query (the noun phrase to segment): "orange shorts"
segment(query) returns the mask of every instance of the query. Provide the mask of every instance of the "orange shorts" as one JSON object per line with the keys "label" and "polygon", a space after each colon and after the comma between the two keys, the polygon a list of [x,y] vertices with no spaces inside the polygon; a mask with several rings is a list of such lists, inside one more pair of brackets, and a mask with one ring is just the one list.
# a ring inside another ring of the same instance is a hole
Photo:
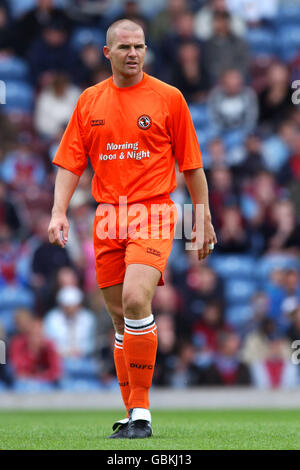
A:
{"label": "orange shorts", "polygon": [[177,221],[177,211],[175,203],[170,198],[168,194],[143,201],[124,205],[99,204],[95,215],[93,231],[95,258],[97,281],[100,288],[111,286],[123,282],[126,268],[130,264],[143,264],[155,267],[162,273],[158,285],[164,285],[163,275],[172,247]]}

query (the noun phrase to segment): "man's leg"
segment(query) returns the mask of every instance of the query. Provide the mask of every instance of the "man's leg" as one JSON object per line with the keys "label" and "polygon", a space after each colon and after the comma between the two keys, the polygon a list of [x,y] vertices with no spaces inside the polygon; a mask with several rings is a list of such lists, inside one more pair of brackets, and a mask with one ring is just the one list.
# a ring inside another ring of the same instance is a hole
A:
{"label": "man's leg", "polygon": [[123,352],[124,322],[122,302],[122,296],[123,284],[119,284],[108,287],[102,288],[102,291],[106,305],[112,319],[115,331],[116,339],[115,337],[114,358],[116,372],[121,392],[122,398],[128,414],[129,407],[128,403],[130,391],[127,369]]}
{"label": "man's leg", "polygon": [[133,423],[136,422],[129,430],[129,437],[149,437],[152,433],[150,424],[151,418],[149,407],[149,390],[151,386],[157,350],[157,336],[156,327],[151,309],[151,302],[157,285],[161,275],[159,270],[151,266],[140,264],[131,264],[127,266],[123,286],[123,307],[125,326],[124,335],[123,350],[129,378],[130,389],[129,404],[129,408],[133,410],[131,417]]}

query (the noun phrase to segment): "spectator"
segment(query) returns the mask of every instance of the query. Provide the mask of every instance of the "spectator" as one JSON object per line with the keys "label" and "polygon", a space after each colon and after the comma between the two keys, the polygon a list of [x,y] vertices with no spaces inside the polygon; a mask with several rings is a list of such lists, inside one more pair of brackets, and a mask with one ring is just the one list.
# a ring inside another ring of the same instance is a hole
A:
{"label": "spectator", "polygon": [[250,232],[247,230],[238,206],[230,206],[228,207],[224,207],[222,213],[220,217],[220,227],[217,234],[218,238],[218,244],[217,251],[221,253],[245,253],[249,251],[251,244]]}
{"label": "spectator", "polygon": [[68,43],[68,34],[63,21],[61,20],[55,20],[48,24],[44,29],[40,38],[36,39],[29,48],[28,54],[28,58],[31,68],[32,81],[37,84],[47,85],[51,79],[51,74],[54,72],[71,72],[74,59],[73,55]]}
{"label": "spectator", "polygon": [[58,307],[47,313],[44,323],[44,330],[46,334],[54,343],[62,358],[83,358],[92,355],[95,351],[95,342],[96,322],[93,313],[82,306],[83,294],[81,290],[77,287],[69,286],[61,289],[57,295],[57,301]]}
{"label": "spectator", "polygon": [[227,167],[218,167],[213,169],[212,169],[209,175],[210,193],[210,202],[212,215],[214,222],[215,227],[218,229],[221,223],[221,216],[223,207],[230,205],[234,205],[238,203],[239,197],[233,182],[233,175]]}
{"label": "spectator", "polygon": [[0,163],[1,165],[4,155],[5,155],[14,147],[16,138],[16,129],[15,127],[9,119],[2,111],[1,106],[0,109],[0,143],[1,141],[0,150]]}
{"label": "spectator", "polygon": [[[202,40],[206,40],[210,39],[213,35],[214,30],[213,27],[214,17],[214,13],[220,12],[221,13],[226,12],[228,7],[228,1],[224,0],[212,0],[197,12],[195,16],[195,32],[198,38]],[[231,14],[230,17],[230,28],[231,32],[237,36],[243,37],[245,33],[246,28],[245,24],[243,20],[239,15]]]}
{"label": "spectator", "polygon": [[243,19],[247,22],[257,22],[263,19],[269,20],[273,20],[276,16],[278,8],[278,0],[227,0],[228,10],[229,8],[230,12],[236,14],[238,17]]}
{"label": "spectator", "polygon": [[259,106],[259,123],[268,129],[274,130],[286,119],[293,108],[292,95],[293,90],[291,87],[288,67],[284,64],[278,63],[273,63],[268,69],[267,74],[266,87],[258,94]]}
{"label": "spectator", "polygon": [[0,228],[3,224],[8,226],[11,231],[13,236],[17,236],[21,224],[17,208],[13,201],[8,199],[8,195],[7,188],[6,184],[0,180]]}
{"label": "spectator", "polygon": [[80,95],[80,89],[71,84],[65,74],[61,73],[54,73],[51,79],[51,84],[43,90],[37,98],[34,118],[36,131],[37,130],[42,138],[55,138],[59,132],[61,127],[66,125],[70,118],[77,101]]}
{"label": "spectator", "polygon": [[264,315],[258,315],[254,321],[252,331],[249,331],[244,340],[244,343],[241,352],[241,356],[244,362],[249,365],[263,361],[267,358],[271,340],[276,337],[276,332],[277,328],[275,323],[273,319],[267,317],[264,311]]}
{"label": "spectator", "polygon": [[101,67],[104,67],[103,60],[103,56],[100,49],[98,45],[92,42],[90,42],[82,47],[79,51],[78,56],[78,60],[76,61],[72,71],[72,76],[77,85],[82,88],[86,88],[93,85],[99,81],[94,82],[94,76]]}
{"label": "spectator", "polygon": [[225,323],[222,310],[222,307],[218,301],[214,300],[213,301],[207,302],[204,308],[201,318],[194,323],[192,336],[194,345],[198,344],[197,345],[201,347],[201,353],[207,355],[207,354],[211,355],[217,351],[218,343],[218,338],[221,332],[231,331],[230,330],[229,326]]}
{"label": "spectator", "polygon": [[228,70],[222,77],[221,84],[212,91],[208,99],[208,104],[211,117],[211,125],[215,127],[216,133],[221,134],[231,131],[240,131],[245,135],[249,134],[254,131],[257,121],[258,114],[257,105],[257,101],[255,93],[251,88],[245,86],[241,75],[238,70]]}
{"label": "spectator", "polygon": [[[13,382],[10,369],[8,363],[4,363],[6,364],[0,363],[0,391],[5,390],[12,385]],[[1,323],[0,324],[0,341],[3,341],[2,342],[6,340],[6,335]],[[2,343],[0,346],[0,350],[1,358],[3,358],[3,353],[5,356],[7,355],[6,344],[8,343],[4,343],[4,349]],[[6,361],[6,357],[5,358]]]}
{"label": "spectator", "polygon": [[300,340],[300,303],[298,299],[294,299],[294,304],[289,312],[289,313],[291,320],[291,324],[287,331],[287,336],[291,342],[298,341]]}
{"label": "spectator", "polygon": [[155,16],[151,22],[150,29],[150,36],[156,41],[160,41],[164,36],[166,31],[174,32],[176,20],[187,10],[188,6],[187,0],[167,0],[166,4],[166,8],[162,10]]}
{"label": "spectator", "polygon": [[61,22],[68,31],[70,28],[70,24],[68,19],[64,12],[61,8],[56,8],[54,0],[37,0],[36,6],[22,15],[17,21],[16,26],[18,41],[18,53],[25,56],[32,43],[42,35],[44,29],[54,22]]}
{"label": "spectator", "polygon": [[32,256],[32,276],[31,283],[36,295],[37,303],[36,307],[41,314],[45,314],[45,312],[51,302],[50,298],[52,281],[58,269],[64,266],[71,266],[71,260],[67,251],[57,246],[52,245],[49,243],[47,231],[50,220],[50,215],[43,214],[37,224],[37,236],[39,240],[39,244],[35,249]]}
{"label": "spectator", "polygon": [[30,325],[25,333],[16,334],[11,341],[9,354],[15,379],[15,385],[16,389],[25,390],[39,390],[48,389],[56,385],[61,376],[61,367],[59,357],[51,341],[45,338],[42,331],[42,322],[38,319],[30,318]]}
{"label": "spectator", "polygon": [[17,191],[23,190],[30,185],[41,184],[44,182],[45,174],[45,168],[42,159],[33,153],[32,146],[33,139],[31,134],[27,132],[21,132],[18,137],[18,141],[14,150],[8,153],[4,158],[1,170],[1,174],[2,178],[13,190]]}
{"label": "spectator", "polygon": [[270,342],[266,357],[263,361],[254,363],[251,367],[251,373],[254,385],[260,388],[288,388],[295,387],[298,383],[298,379],[297,366],[292,363],[289,356],[291,352],[286,340],[284,337],[279,337],[274,339]]}
{"label": "spectator", "polygon": [[170,386],[173,388],[181,389],[193,386],[199,385],[203,382],[202,373],[201,369],[198,368],[195,363],[195,347],[188,343],[183,343],[179,349],[178,355],[175,360],[175,364],[173,372],[171,376],[170,382]]}
{"label": "spectator", "polygon": [[3,6],[0,3],[0,53],[2,52],[10,53],[14,52],[15,48],[15,39],[12,30],[12,26],[10,23],[7,9]]}
{"label": "spectator", "polygon": [[223,286],[221,281],[213,270],[209,267],[205,265],[199,265],[188,269],[186,276],[186,285],[184,294],[186,307],[187,311],[185,312],[186,328],[194,324],[196,320],[199,320],[205,307],[205,303],[217,299],[221,302],[223,301]]}
{"label": "spectator", "polygon": [[246,153],[245,158],[235,169],[235,176],[239,179],[240,183],[245,180],[249,180],[254,177],[260,172],[266,169],[264,160],[262,154],[262,140],[258,132],[253,132],[247,137],[245,141],[245,145]]}
{"label": "spectator", "polygon": [[247,365],[240,360],[238,356],[240,341],[238,335],[232,331],[227,333],[220,334],[218,344],[218,350],[211,364],[206,371],[206,383],[209,385],[224,385],[228,386],[237,385],[241,386],[250,385],[251,381],[250,372]]}
{"label": "spectator", "polygon": [[188,42],[192,42],[200,45],[200,43],[194,34],[193,30],[193,26],[194,18],[192,12],[186,11],[175,17],[174,28],[169,32],[165,34],[160,43],[160,50],[162,58],[162,66],[164,67],[164,71],[169,73],[168,71],[174,62],[174,57],[176,57],[180,46]]}
{"label": "spectator", "polygon": [[283,250],[286,252],[288,251],[292,254],[298,255],[300,248],[300,225],[297,223],[295,211],[292,202],[286,199],[277,202],[273,207],[272,218],[273,225],[268,243],[268,248],[270,251],[279,252]]}
{"label": "spectator", "polygon": [[158,315],[156,318],[156,323],[158,326],[158,346],[155,371],[154,374],[154,383],[159,386],[169,386],[170,384],[176,361],[176,335],[174,319],[170,314],[163,313]]}
{"label": "spectator", "polygon": [[204,49],[204,64],[208,72],[209,82],[211,86],[215,85],[227,69],[234,69],[239,71],[243,78],[247,77],[249,61],[249,52],[246,43],[240,38],[231,33],[229,19],[230,21],[230,15],[226,12],[215,12],[214,15],[213,25],[214,33],[212,37],[205,42]]}
{"label": "spectator", "polygon": [[208,83],[205,71],[203,67],[202,60],[201,51],[198,43],[192,40],[189,40],[179,45],[177,56],[177,60],[173,70],[172,83],[180,89],[188,102],[202,102],[208,89]]}

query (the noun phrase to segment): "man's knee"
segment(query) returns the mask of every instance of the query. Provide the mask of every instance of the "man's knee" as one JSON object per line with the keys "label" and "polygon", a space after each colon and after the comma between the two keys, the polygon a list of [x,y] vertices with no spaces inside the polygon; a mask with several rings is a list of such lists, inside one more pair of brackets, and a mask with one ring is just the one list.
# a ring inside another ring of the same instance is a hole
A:
{"label": "man's knee", "polygon": [[122,306],[119,306],[107,304],[107,307],[113,323],[116,332],[120,333],[118,334],[123,334],[124,328],[124,318]]}
{"label": "man's knee", "polygon": [[143,289],[135,289],[129,288],[123,291],[123,305],[124,317],[129,316],[129,317],[133,316],[139,318],[145,316],[148,310],[151,305],[151,300],[149,297],[149,293]]}

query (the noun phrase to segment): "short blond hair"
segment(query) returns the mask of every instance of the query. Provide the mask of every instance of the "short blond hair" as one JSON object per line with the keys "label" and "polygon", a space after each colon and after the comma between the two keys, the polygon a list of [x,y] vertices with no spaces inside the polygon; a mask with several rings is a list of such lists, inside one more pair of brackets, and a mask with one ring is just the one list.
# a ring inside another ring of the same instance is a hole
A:
{"label": "short blond hair", "polygon": [[139,24],[127,19],[122,19],[117,21],[116,21],[110,25],[107,31],[106,36],[106,43],[109,48],[112,44],[114,39],[115,33],[118,28],[127,30],[132,31],[141,30],[144,36],[144,32],[143,29]]}

